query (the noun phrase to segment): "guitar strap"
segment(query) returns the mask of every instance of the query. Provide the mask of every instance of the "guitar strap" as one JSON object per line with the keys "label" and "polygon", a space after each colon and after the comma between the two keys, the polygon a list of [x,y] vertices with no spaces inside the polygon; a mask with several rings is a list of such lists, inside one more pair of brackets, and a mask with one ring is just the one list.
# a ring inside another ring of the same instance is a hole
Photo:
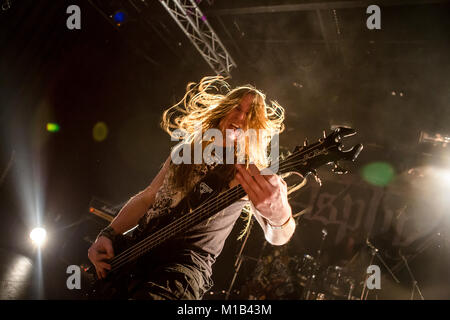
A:
{"label": "guitar strap", "polygon": [[236,170],[234,165],[220,164],[207,173],[205,177],[200,180],[192,189],[180,202],[174,209],[177,212],[188,212],[194,209],[209,199],[217,196],[228,188],[229,184],[234,177]]}

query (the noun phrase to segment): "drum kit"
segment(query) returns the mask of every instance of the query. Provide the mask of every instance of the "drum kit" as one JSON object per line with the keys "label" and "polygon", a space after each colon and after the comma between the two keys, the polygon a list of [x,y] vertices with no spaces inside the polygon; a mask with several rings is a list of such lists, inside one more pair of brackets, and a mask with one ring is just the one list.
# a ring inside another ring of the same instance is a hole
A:
{"label": "drum kit", "polygon": [[[381,256],[378,249],[366,238],[365,244],[361,241],[364,235],[362,230],[356,230],[348,234],[340,243],[343,247],[334,247],[323,254],[324,245],[328,234],[327,229],[322,229],[319,249],[315,252],[304,252],[296,253],[289,249],[289,245],[279,246],[272,246],[270,250],[265,250],[268,242],[264,242],[258,258],[247,256],[243,254],[250,232],[247,233],[242,244],[234,265],[235,271],[228,289],[223,291],[224,299],[255,300],[368,300],[370,290],[365,286],[368,279],[368,267],[375,263],[381,263],[397,284],[400,282]],[[257,263],[241,286],[235,287],[239,272],[244,260],[251,260]],[[378,293],[370,294],[370,298],[378,298]],[[335,254],[339,255],[344,259],[336,260]],[[254,223],[252,219],[249,227],[249,232]],[[403,264],[407,265],[406,260]]]}
{"label": "drum kit", "polygon": [[328,232],[323,228],[320,248],[314,256],[306,253],[302,255],[288,255],[286,246],[274,249],[271,253],[263,256],[258,259],[254,272],[247,280],[240,290],[241,298],[252,300],[357,300],[361,299],[355,295],[362,291],[364,281],[355,275],[355,273],[345,266],[333,265],[322,265],[321,260],[322,248]]}

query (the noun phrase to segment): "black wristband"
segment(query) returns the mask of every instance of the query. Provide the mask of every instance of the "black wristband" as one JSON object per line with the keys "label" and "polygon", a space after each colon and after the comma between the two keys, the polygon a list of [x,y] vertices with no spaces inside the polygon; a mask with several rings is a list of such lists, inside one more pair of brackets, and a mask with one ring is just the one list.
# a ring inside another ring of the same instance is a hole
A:
{"label": "black wristband", "polygon": [[113,242],[114,242],[119,234],[117,234],[111,226],[107,226],[107,227],[100,231],[100,232],[97,237],[97,239],[101,236],[103,236],[109,239]]}

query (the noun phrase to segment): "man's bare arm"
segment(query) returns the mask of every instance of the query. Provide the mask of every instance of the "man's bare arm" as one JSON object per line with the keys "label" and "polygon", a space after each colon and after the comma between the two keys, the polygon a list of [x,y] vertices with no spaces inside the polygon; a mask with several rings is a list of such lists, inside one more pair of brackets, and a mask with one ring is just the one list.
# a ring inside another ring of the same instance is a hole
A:
{"label": "man's bare arm", "polygon": [[[116,234],[121,234],[135,226],[138,222],[140,218],[144,215],[155,200],[156,194],[163,182],[169,166],[170,160],[170,156],[166,161],[163,167],[148,187],[131,198],[111,223],[110,226]],[[97,276],[101,279],[106,277],[107,271],[111,269],[111,265],[106,261],[114,257],[114,250],[112,241],[107,237],[103,236],[99,236],[91,246],[88,251],[88,256],[96,268]]]}
{"label": "man's bare arm", "polygon": [[162,168],[148,187],[131,198],[121,210],[111,223],[110,225],[114,230],[117,233],[121,234],[134,227],[138,222],[140,218],[144,215],[155,200],[156,194],[163,182],[169,166],[170,160],[170,156],[165,162]]}

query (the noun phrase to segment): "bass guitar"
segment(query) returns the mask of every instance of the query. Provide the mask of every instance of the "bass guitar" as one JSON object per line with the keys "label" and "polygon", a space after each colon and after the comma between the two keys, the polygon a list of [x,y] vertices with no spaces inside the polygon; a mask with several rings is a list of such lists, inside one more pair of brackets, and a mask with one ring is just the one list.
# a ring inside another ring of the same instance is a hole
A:
{"label": "bass guitar", "polygon": [[[141,258],[147,255],[175,236],[186,231],[214,215],[240,199],[246,196],[244,189],[239,185],[222,192],[217,191],[214,184],[217,179],[214,175],[206,175],[193,189],[175,208],[167,209],[153,219],[144,230],[127,235],[120,235],[113,243],[115,255],[110,261],[111,269],[105,279],[96,279],[95,270],[92,274],[93,282],[87,298],[94,299],[108,299],[121,298],[122,293],[127,292],[127,287],[134,275],[134,271]],[[282,157],[278,161],[279,175],[294,172],[306,177],[313,174],[317,179],[316,169],[327,164],[331,165],[334,172],[341,174],[347,172],[339,166],[339,161],[343,160],[354,161],[363,148],[362,144],[358,144],[344,151],[342,141],[346,137],[355,135],[357,131],[346,127],[338,127],[331,133],[312,144],[295,147],[292,153]]]}

